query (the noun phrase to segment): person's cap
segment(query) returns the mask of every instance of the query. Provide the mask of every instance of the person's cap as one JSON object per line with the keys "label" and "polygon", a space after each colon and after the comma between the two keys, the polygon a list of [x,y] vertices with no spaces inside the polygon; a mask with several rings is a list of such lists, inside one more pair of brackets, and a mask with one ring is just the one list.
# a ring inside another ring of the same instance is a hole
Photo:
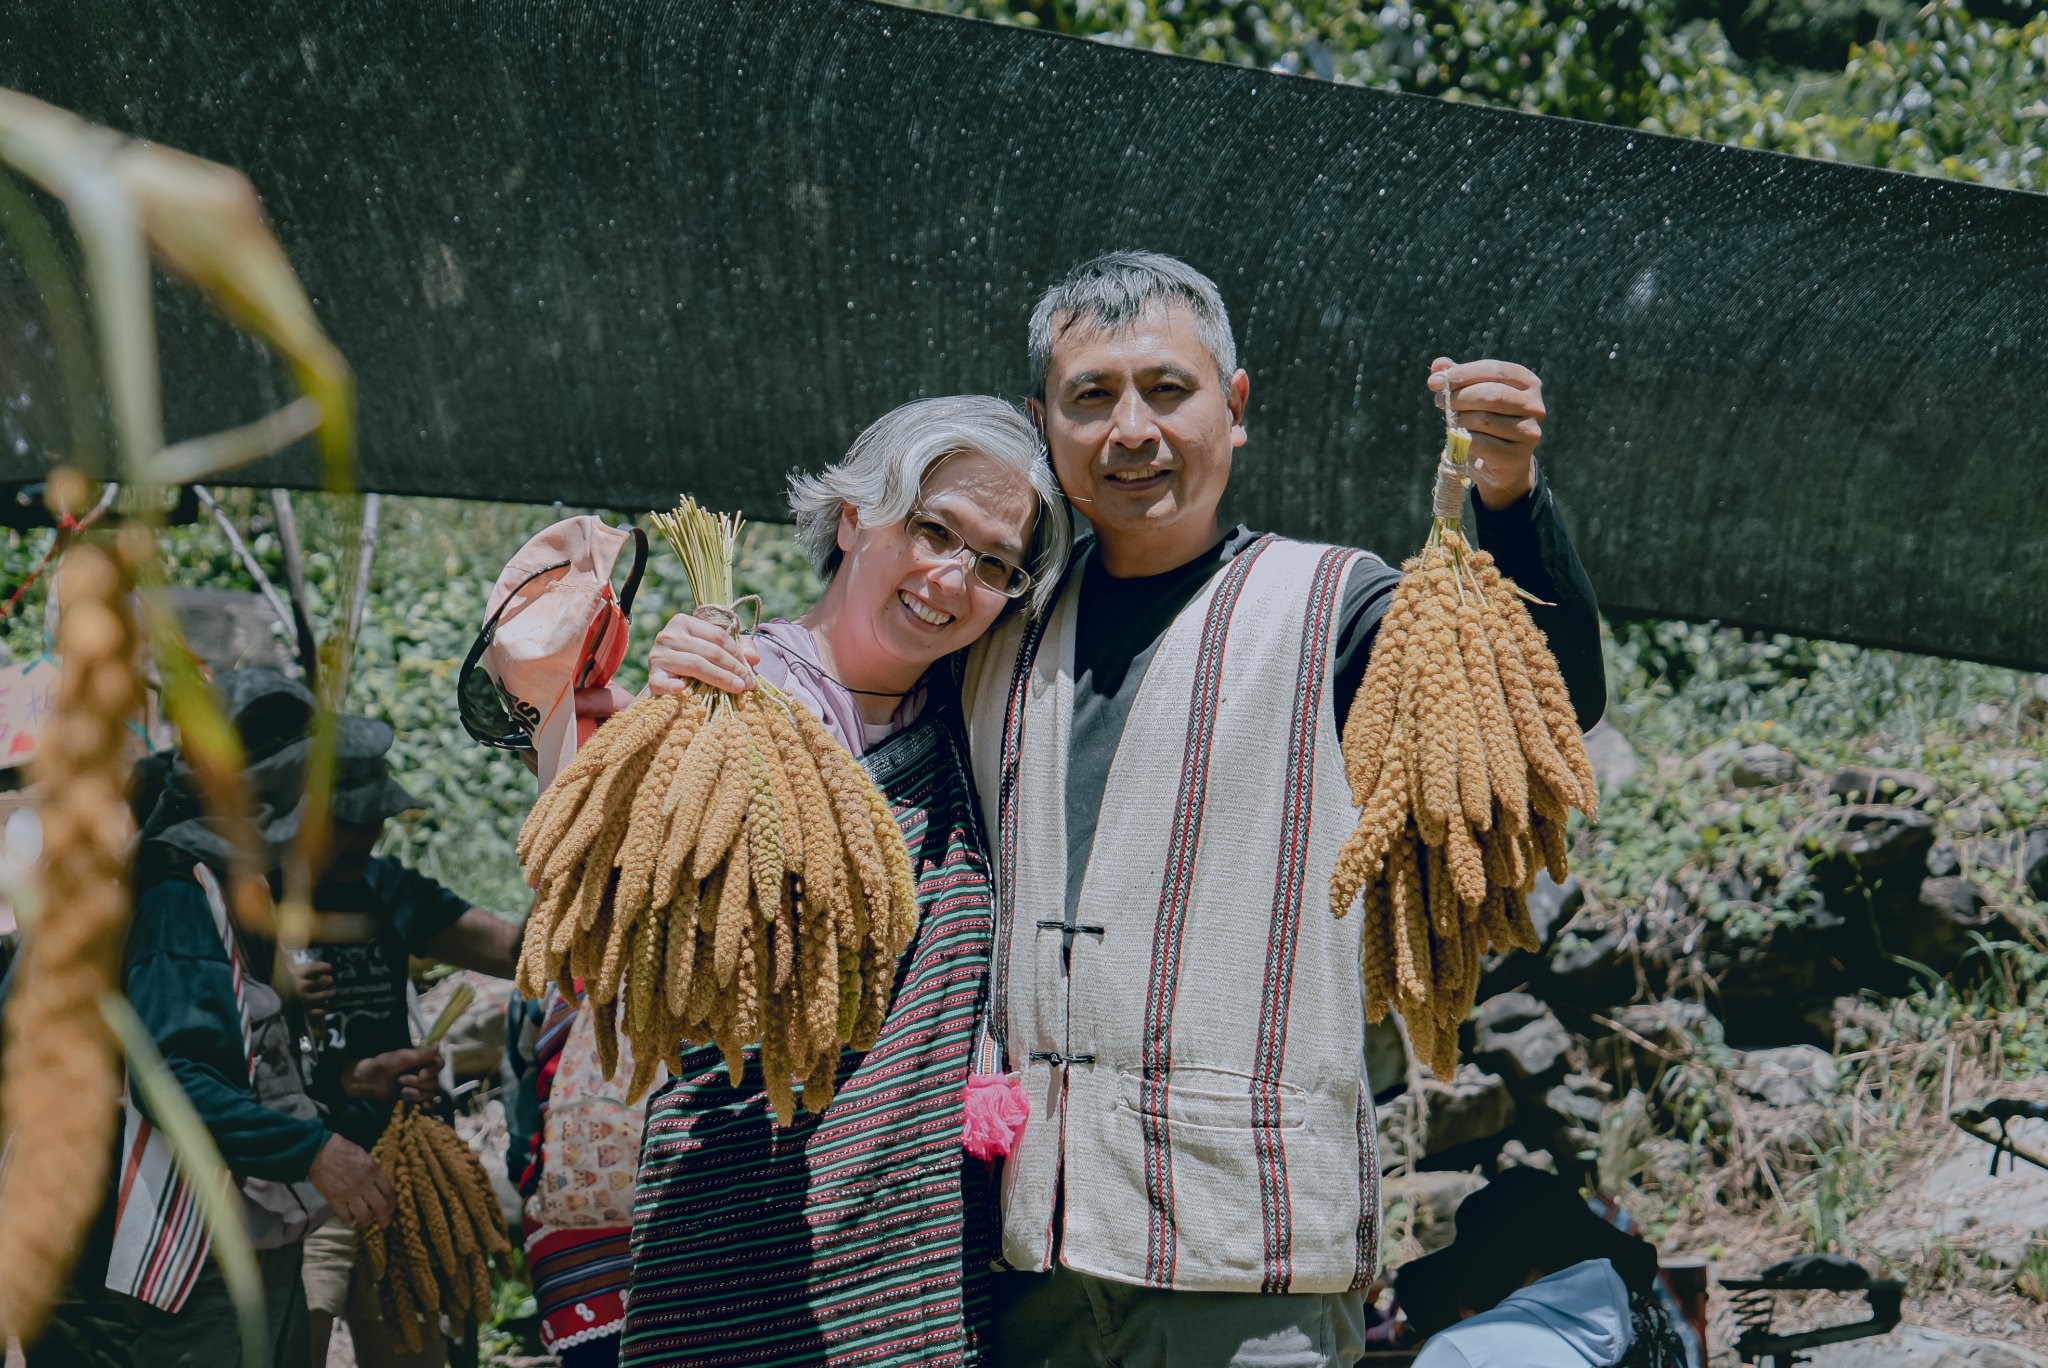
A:
{"label": "person's cap", "polygon": [[[573,755],[579,742],[574,707],[576,689],[606,684],[623,659],[630,625],[630,606],[644,570],[648,540],[643,529],[610,527],[594,516],[585,515],[558,521],[529,540],[504,567],[489,598],[486,619],[458,677],[458,706],[465,729],[479,742],[505,749],[534,749],[543,788]],[[630,539],[635,547],[634,563],[623,589],[615,596],[610,581],[616,562]]]}
{"label": "person's cap", "polygon": [[344,715],[337,718],[337,770],[330,806],[332,820],[346,825],[369,827],[425,805],[389,774],[387,754],[395,736],[387,724],[364,717]]}
{"label": "person's cap", "polygon": [[226,720],[235,730],[243,748],[245,764],[254,764],[308,738],[318,704],[307,686],[270,667],[247,667],[221,673],[212,682]]}
{"label": "person's cap", "polygon": [[1447,1247],[1404,1264],[1395,1276],[1397,1298],[1408,1321],[1426,1336],[1456,1320],[1461,1303],[1485,1310],[1468,1300],[1501,1283],[1500,1273],[1523,1274],[1528,1267],[1564,1258],[1563,1266],[1601,1257],[1610,1261],[1631,1291],[1644,1291],[1655,1278],[1657,1266],[1654,1246],[1609,1224],[1593,1211],[1584,1198],[1566,1180],[1537,1168],[1508,1169],[1463,1200],[1455,1215],[1455,1239]]}

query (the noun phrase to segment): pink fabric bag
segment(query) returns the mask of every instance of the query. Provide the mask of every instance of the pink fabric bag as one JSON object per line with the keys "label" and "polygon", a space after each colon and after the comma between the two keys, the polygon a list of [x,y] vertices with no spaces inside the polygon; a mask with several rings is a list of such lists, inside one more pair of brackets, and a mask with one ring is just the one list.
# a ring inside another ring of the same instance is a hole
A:
{"label": "pink fabric bag", "polygon": [[[597,722],[576,717],[576,691],[605,685],[623,660],[629,635],[631,604],[644,571],[648,540],[641,528],[612,528],[595,516],[585,515],[559,521],[534,536],[507,562],[490,595],[487,619],[463,667],[457,693],[465,727],[481,743],[509,748],[531,747],[536,753],[540,783],[545,789]],[[610,581],[615,566],[629,539],[635,546],[634,562],[623,589],[615,595]]]}

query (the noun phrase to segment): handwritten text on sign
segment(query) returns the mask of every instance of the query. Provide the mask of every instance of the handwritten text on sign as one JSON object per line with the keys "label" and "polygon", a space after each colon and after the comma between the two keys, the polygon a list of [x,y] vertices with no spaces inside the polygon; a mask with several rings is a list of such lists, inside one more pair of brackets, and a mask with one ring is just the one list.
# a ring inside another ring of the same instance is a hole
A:
{"label": "handwritten text on sign", "polygon": [[55,710],[57,686],[61,671],[47,659],[0,667],[0,769],[16,767],[27,762],[33,755],[38,734]]}

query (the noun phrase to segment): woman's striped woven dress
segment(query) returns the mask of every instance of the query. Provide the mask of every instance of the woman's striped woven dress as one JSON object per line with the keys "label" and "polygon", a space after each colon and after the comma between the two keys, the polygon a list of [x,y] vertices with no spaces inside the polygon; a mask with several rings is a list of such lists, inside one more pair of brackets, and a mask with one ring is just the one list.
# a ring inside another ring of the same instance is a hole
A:
{"label": "woman's striped woven dress", "polygon": [[974,1363],[993,1225],[981,1164],[961,1151],[962,1103],[993,936],[991,886],[956,707],[944,705],[868,752],[861,760],[892,805],[919,873],[920,929],[900,961],[897,993],[873,1049],[842,1054],[836,1097],[823,1118],[804,1111],[787,1131],[776,1129],[753,1051],[741,1087],[733,1089],[715,1048],[686,1053],[683,1072],[650,1100],[636,1206],[632,1283],[621,1362],[631,1368],[677,1365],[946,1365]]}

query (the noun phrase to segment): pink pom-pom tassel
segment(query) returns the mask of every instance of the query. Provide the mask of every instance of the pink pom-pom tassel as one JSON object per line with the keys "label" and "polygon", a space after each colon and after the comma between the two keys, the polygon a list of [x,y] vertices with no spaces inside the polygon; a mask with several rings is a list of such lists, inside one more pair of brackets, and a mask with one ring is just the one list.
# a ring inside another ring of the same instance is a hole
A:
{"label": "pink pom-pom tassel", "polygon": [[1027,1122],[1030,1110],[1027,1096],[1016,1074],[993,1075],[972,1073],[968,1080],[964,1102],[963,1145],[967,1153],[982,1160],[995,1160],[1011,1154]]}

